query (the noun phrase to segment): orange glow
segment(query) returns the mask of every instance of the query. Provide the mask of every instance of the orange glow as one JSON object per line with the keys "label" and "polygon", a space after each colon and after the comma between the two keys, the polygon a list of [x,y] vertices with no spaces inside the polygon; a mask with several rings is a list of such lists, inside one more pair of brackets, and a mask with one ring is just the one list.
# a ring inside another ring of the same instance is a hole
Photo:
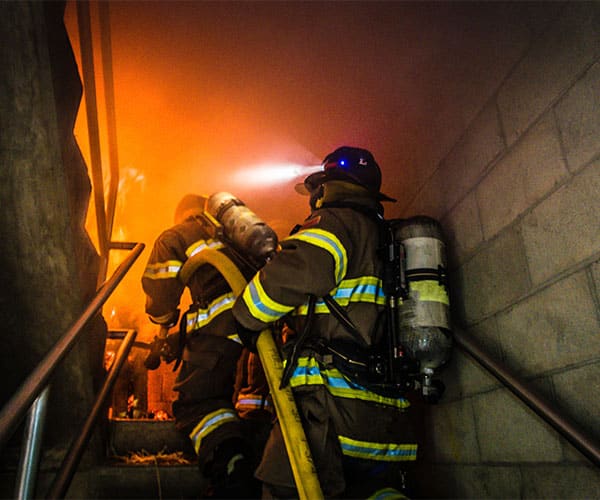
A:
{"label": "orange glow", "polygon": [[[139,340],[150,342],[157,332],[144,313],[145,298],[140,281],[153,242],[160,233],[172,224],[174,208],[181,197],[190,192],[208,194],[218,191],[229,191],[241,199],[283,238],[295,223],[306,216],[306,200],[296,194],[292,187],[306,171],[301,165],[289,163],[300,160],[311,166],[319,163],[319,159],[295,141],[253,120],[252,107],[240,94],[232,93],[228,85],[212,85],[209,90],[190,86],[185,77],[186,62],[155,54],[157,59],[149,65],[149,55],[137,46],[135,20],[123,27],[122,19],[115,21],[117,3],[111,3],[111,32],[120,179],[112,236],[113,241],[143,242],[147,247],[104,307],[109,328],[136,328]],[[95,3],[90,3],[91,12],[95,75],[105,195],[107,201],[109,180],[106,118],[98,17]],[[91,169],[86,111],[83,96],[74,132],[87,165]],[[76,8],[74,2],[67,2],[65,22],[79,69],[81,64]],[[91,196],[86,227],[98,249],[94,201]],[[123,259],[127,251],[110,250],[108,277]],[[160,77],[150,69],[157,61],[165,78]],[[273,182],[277,177],[278,183],[274,192]]]}
{"label": "orange glow", "polygon": [[[498,83],[522,55],[522,22],[505,30],[506,2],[250,2],[102,0],[110,7],[113,67],[120,180],[112,240],[146,243],[146,249],[106,305],[110,328],[137,328],[138,340],[151,341],[158,330],[146,318],[140,280],[154,239],[172,223],[175,205],[187,193],[232,192],[283,237],[308,214],[308,198],[295,193],[296,171],[288,165],[316,166],[326,154],[343,144],[371,149],[383,171],[383,191],[400,201],[386,206],[386,217],[404,217],[417,193],[426,193],[426,203],[435,197],[422,188],[471,121],[497,91]],[[108,186],[108,154],[97,3],[90,1],[103,165]],[[65,23],[79,67],[81,67],[75,2],[66,2]],[[85,105],[82,101],[74,132],[89,167],[90,163]],[[93,241],[97,241],[93,197],[86,224]],[[127,252],[111,251],[108,276]],[[148,374],[149,385],[153,384],[159,370]],[[275,171],[262,168],[279,164]]]}

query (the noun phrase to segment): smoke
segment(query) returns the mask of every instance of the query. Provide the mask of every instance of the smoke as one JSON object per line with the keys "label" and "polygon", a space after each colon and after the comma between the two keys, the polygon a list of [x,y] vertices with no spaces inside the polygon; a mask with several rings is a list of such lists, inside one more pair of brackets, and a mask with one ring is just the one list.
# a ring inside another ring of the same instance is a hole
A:
{"label": "smoke", "polygon": [[[174,46],[168,46],[168,34],[160,41],[153,39],[141,3],[133,2],[129,5],[111,4],[111,29],[119,161],[119,187],[114,217],[112,241],[143,242],[147,247],[104,307],[104,314],[110,328],[133,328],[146,339],[152,338],[154,326],[149,324],[144,311],[145,298],[140,281],[153,242],[161,232],[171,225],[176,204],[187,193],[208,194],[225,190],[237,196],[275,230],[280,238],[287,235],[292,226],[306,215],[307,202],[294,192],[293,185],[313,170],[307,167],[319,163],[319,157],[300,142],[264,118],[257,120],[256,101],[247,97],[257,89],[237,87],[243,78],[238,74],[235,80],[220,81],[208,72],[199,77],[199,67],[210,65],[211,60],[204,51],[197,60],[179,58]],[[104,92],[97,16],[93,3],[91,8],[99,124],[105,187],[109,181]],[[81,104],[74,131],[83,155],[90,167],[86,107]],[[68,3],[65,13],[65,21],[76,59],[81,67],[75,3]],[[109,276],[126,254],[122,251],[111,251],[108,272]],[[95,209],[92,202],[86,227],[96,242]],[[135,23],[124,23],[129,7],[141,13]],[[149,4],[152,9],[160,6]]]}
{"label": "smoke", "polygon": [[[387,216],[398,216],[419,189],[497,87],[497,83],[521,54],[521,24],[498,23],[513,4],[490,2],[267,2],[113,1],[110,6],[117,131],[120,165],[144,174],[145,184],[127,192],[124,185],[115,235],[151,245],[160,232],[171,224],[176,203],[186,193],[210,194],[219,190],[233,193],[283,236],[308,213],[308,200],[295,193],[293,175],[284,168],[269,172],[263,165],[316,165],[328,153],[343,145],[364,147],[372,151],[383,171],[383,191],[401,201],[386,208]],[[77,60],[79,51],[74,1],[66,4],[65,21]],[[75,131],[85,158],[87,154],[85,115],[80,114]],[[132,270],[131,297],[141,294],[139,263]],[[95,3],[91,3],[94,49],[100,46],[95,13]],[[101,64],[96,64],[98,93],[102,94]],[[103,100],[99,94],[98,104],[102,120]]]}

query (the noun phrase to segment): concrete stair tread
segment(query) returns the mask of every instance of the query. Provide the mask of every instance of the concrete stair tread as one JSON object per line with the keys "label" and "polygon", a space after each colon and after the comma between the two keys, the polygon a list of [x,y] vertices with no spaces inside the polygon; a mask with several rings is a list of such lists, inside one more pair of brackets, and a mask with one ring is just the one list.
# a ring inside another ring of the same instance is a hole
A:
{"label": "concrete stair tread", "polygon": [[189,440],[176,429],[174,420],[131,419],[117,419],[109,419],[109,453],[104,464],[94,467],[91,477],[97,498],[123,499],[154,498],[170,498],[189,499],[198,498],[205,485],[199,472],[194,451]]}
{"label": "concrete stair tread", "polygon": [[93,489],[95,493],[95,498],[102,499],[150,499],[155,498],[165,499],[169,498],[190,499],[199,498],[205,486],[196,464],[150,465],[152,464],[138,465],[118,463],[108,464],[95,467],[90,478],[93,482]]}
{"label": "concrete stair tread", "polygon": [[129,452],[143,450],[150,453],[157,453],[161,452],[168,453],[180,451],[190,455],[194,454],[190,440],[176,429],[174,420],[130,419],[109,419],[109,451],[111,455],[125,455]]}

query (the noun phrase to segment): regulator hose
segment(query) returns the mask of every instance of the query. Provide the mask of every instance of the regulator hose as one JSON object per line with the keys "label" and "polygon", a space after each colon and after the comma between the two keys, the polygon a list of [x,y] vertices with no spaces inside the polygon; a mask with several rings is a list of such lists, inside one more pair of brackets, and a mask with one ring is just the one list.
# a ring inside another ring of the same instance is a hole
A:
{"label": "regulator hose", "polygon": [[[269,386],[276,412],[280,425],[297,490],[300,499],[315,500],[324,498],[311,454],[292,391],[290,385],[280,390],[283,368],[281,358],[270,329],[265,329],[260,333],[256,346]],[[203,264],[210,264],[220,272],[231,288],[234,295],[238,297],[242,292],[247,284],[245,279],[237,266],[223,253],[213,249],[205,249],[191,257],[187,260],[180,271],[180,280],[186,284],[192,274]]]}

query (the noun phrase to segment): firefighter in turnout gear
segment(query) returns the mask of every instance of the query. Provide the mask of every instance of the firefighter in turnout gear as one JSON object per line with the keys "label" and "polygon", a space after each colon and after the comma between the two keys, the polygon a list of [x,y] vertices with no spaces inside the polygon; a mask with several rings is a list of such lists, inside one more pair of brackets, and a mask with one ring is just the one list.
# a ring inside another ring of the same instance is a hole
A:
{"label": "firefighter in turnout gear", "polygon": [[[396,201],[380,192],[381,172],[372,154],[362,148],[340,147],[325,158],[322,170],[308,176],[298,190],[310,195],[311,215],[281,243],[281,251],[253,277],[235,303],[233,311],[242,340],[251,350],[259,332],[271,323],[284,321],[294,333],[286,335],[284,381],[292,387],[325,497],[367,498],[372,495],[393,494],[399,499],[405,492],[405,472],[416,458],[417,447],[409,401],[400,393],[385,393],[370,385],[373,369],[368,360],[382,340],[382,320],[385,298],[382,286],[383,265],[377,255],[380,242],[379,223],[383,215],[382,201]],[[264,494],[276,498],[288,498],[297,495],[278,421],[270,435],[256,475],[263,483]],[[341,309],[353,326],[349,327],[332,311],[332,307]],[[327,299],[333,299],[334,305],[327,305]]]}
{"label": "firefighter in turnout gear", "polygon": [[[204,264],[191,274],[187,283],[182,282],[181,270],[188,259],[205,249],[218,250],[233,260],[247,279],[256,271],[238,260],[224,243],[211,237],[205,221],[200,215],[204,212],[207,198],[190,194],[181,199],[175,211],[175,225],[161,233],[155,242],[142,279],[142,286],[146,296],[146,311],[151,321],[159,325],[164,332],[177,324],[181,297],[187,285],[193,303],[182,317],[178,333],[170,334],[160,352],[164,361],[171,362],[176,359],[180,366],[173,390],[179,394],[172,407],[177,428],[190,438],[198,456],[200,468],[209,485],[203,495],[221,498],[251,498],[260,495],[260,484],[251,475],[260,455],[246,436],[254,433],[254,427],[249,432],[246,427],[255,423],[240,418],[235,408],[234,396],[241,388],[235,389],[237,365],[247,362],[231,311],[235,298],[225,279],[212,265]],[[264,411],[268,394],[267,390],[253,396]],[[147,366],[150,370],[158,367],[159,362],[153,366]],[[239,382],[243,388],[245,380],[240,378]]]}

